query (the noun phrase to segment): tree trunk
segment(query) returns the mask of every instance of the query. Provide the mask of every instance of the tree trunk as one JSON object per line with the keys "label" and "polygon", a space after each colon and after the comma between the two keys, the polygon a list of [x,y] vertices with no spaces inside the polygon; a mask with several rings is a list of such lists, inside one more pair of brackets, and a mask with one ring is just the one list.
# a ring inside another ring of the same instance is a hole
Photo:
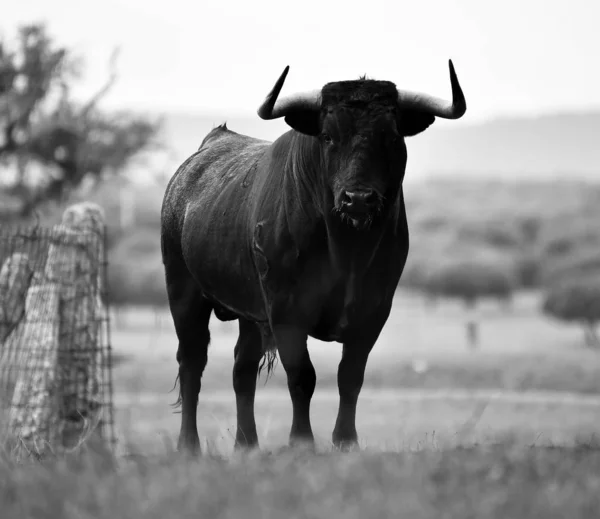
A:
{"label": "tree trunk", "polygon": [[468,347],[472,350],[476,350],[479,346],[479,328],[477,320],[476,311],[476,300],[471,298],[465,300],[465,303],[467,314],[466,330]]}
{"label": "tree trunk", "polygon": [[511,313],[513,309],[513,298],[512,294],[510,294],[501,298],[500,299],[500,303],[502,308],[504,312],[509,313]]}
{"label": "tree trunk", "polygon": [[592,322],[589,322],[584,324],[584,330],[586,345],[591,348],[600,348],[600,341],[596,329],[596,323]]}

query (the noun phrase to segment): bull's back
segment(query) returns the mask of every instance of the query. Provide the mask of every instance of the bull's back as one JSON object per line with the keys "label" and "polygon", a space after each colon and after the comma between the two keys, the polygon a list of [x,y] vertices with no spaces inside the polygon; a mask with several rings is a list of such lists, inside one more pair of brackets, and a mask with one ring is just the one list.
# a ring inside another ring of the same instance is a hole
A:
{"label": "bull's back", "polygon": [[[271,143],[235,133],[221,126],[212,130],[204,139],[199,149],[180,166],[167,187],[162,206],[161,236],[163,260],[167,269],[170,263],[179,264],[179,268],[186,268],[193,277],[205,295],[226,307],[242,314],[253,315],[262,307],[257,282],[254,278],[254,269],[249,242],[249,219],[252,212],[252,202],[250,195],[257,164]],[[239,304],[245,308],[235,308]]]}
{"label": "bull's back", "polygon": [[242,178],[252,164],[253,159],[258,159],[270,143],[232,132],[223,125],[212,129],[203,140],[198,150],[182,163],[168,183],[163,200],[161,216],[162,235],[175,236],[181,234],[186,208],[201,205],[209,208],[221,192],[229,190],[231,183]]}

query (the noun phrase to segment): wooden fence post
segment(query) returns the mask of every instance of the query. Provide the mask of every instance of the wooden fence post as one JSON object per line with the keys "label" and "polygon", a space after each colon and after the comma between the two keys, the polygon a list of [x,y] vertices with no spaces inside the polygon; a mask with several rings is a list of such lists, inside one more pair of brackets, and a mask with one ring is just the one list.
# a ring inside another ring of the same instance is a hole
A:
{"label": "wooden fence post", "polygon": [[9,428],[20,440],[20,445],[39,454],[48,446],[55,452],[74,447],[93,431],[100,417],[102,406],[102,372],[100,338],[103,307],[101,299],[104,252],[104,213],[97,204],[81,203],[70,207],[64,212],[61,224],[52,229],[46,262],[42,272],[35,273],[25,303],[25,322],[20,339],[23,353],[20,357],[19,376],[15,386],[9,418]]}
{"label": "wooden fence post", "polygon": [[21,253],[14,253],[5,261],[0,269],[0,293],[2,297],[0,301],[0,357],[10,349],[4,347],[4,343],[12,333],[23,317],[25,308],[25,300],[32,274],[28,256]]}

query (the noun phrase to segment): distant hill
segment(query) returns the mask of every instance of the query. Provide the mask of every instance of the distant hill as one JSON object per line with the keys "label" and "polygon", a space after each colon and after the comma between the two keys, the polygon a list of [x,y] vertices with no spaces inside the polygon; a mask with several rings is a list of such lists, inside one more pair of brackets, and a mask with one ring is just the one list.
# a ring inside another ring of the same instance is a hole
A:
{"label": "distant hill", "polygon": [[434,129],[413,140],[409,151],[414,169],[424,173],[443,173],[461,172],[468,175],[481,174],[508,179],[517,179],[523,176],[545,180],[557,176],[564,176],[589,180],[600,179],[600,112],[588,114],[562,114],[546,115],[534,118],[512,118],[500,119],[473,126],[464,126],[457,123],[453,127],[449,124],[442,129]]}
{"label": "distant hill", "polygon": [[[475,175],[509,180],[522,178],[547,180],[558,176],[589,180],[600,179],[600,112],[583,114],[573,113],[547,115],[536,117],[515,117],[494,120],[478,124],[448,121],[438,121],[425,133],[407,140],[409,152],[409,162],[407,180],[421,180],[428,175]],[[165,118],[164,141],[172,150],[169,157],[166,174],[170,175],[181,162],[197,149],[205,135],[213,127],[226,121],[228,127],[234,131],[270,140],[275,139],[289,128],[282,120],[264,121],[252,116],[227,118],[203,115],[166,114]]]}

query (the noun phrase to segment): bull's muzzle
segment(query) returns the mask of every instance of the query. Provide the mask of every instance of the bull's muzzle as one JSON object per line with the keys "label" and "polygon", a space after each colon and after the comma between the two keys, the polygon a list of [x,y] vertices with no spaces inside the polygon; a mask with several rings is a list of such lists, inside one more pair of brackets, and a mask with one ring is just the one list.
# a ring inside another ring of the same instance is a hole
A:
{"label": "bull's muzzle", "polygon": [[341,210],[351,215],[354,214],[358,215],[370,213],[375,210],[378,204],[379,198],[373,189],[364,189],[366,190],[346,191],[342,194],[341,201]]}
{"label": "bull's muzzle", "polygon": [[349,221],[356,229],[364,229],[369,227],[375,216],[379,213],[381,200],[376,191],[372,189],[362,189],[350,191],[345,190],[340,197],[339,209],[343,219]]}

